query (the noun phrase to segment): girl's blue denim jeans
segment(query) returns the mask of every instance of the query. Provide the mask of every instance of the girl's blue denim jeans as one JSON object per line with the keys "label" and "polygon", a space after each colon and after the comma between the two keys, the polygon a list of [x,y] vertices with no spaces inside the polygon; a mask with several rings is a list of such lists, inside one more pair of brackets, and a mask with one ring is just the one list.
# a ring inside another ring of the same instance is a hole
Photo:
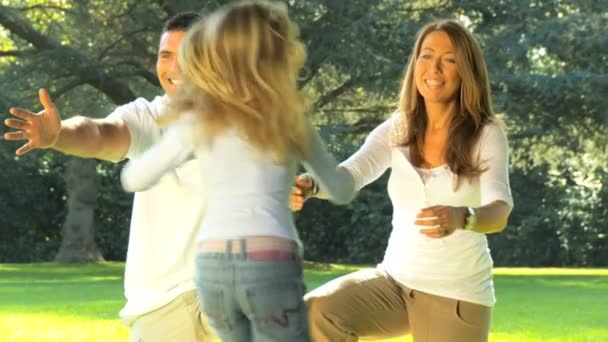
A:
{"label": "girl's blue denim jeans", "polygon": [[298,252],[289,258],[258,257],[247,251],[243,240],[229,240],[228,243],[241,244],[242,248],[239,253],[219,252],[202,252],[197,255],[196,264],[197,269],[196,282],[201,303],[201,310],[206,314],[209,321],[222,341],[229,342],[254,341],[258,342],[267,341],[293,342],[310,341],[308,318],[308,311],[303,299],[305,291],[302,270],[302,262]]}

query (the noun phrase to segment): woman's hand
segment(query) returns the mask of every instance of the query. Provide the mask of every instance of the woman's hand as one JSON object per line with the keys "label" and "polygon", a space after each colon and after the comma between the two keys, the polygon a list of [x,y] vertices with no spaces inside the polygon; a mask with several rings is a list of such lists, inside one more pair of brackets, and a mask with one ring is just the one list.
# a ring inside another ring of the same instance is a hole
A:
{"label": "woman's hand", "polygon": [[311,197],[313,189],[314,184],[311,176],[307,173],[296,176],[295,181],[290,197],[290,206],[293,211],[297,211],[301,210],[306,200]]}
{"label": "woman's hand", "polygon": [[466,207],[438,206],[433,206],[431,207],[423,208],[416,216],[415,224],[423,227],[419,232],[431,238],[441,238],[452,234],[455,230],[464,226],[465,223]]}

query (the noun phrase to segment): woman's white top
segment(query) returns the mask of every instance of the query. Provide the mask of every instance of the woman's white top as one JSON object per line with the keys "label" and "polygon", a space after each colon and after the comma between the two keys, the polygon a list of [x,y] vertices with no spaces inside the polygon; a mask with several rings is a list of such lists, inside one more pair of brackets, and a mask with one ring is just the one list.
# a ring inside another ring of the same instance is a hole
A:
{"label": "woman's white top", "polygon": [[341,165],[353,176],[356,190],[375,180],[390,167],[391,172],[388,184],[388,191],[393,207],[392,230],[382,263],[378,266],[388,272],[395,280],[408,287],[432,294],[489,306],[495,303],[492,276],[492,262],[485,234],[458,229],[446,237],[435,239],[427,237],[418,231],[422,228],[414,224],[416,214],[423,208],[438,205],[479,207],[499,200],[513,206],[508,174],[508,145],[504,130],[497,121],[485,126],[474,152],[487,170],[470,182],[463,180],[455,191],[456,177],[446,165],[425,171],[423,178],[409,160],[409,148],[393,145],[391,138],[400,119],[393,116],[372,131],[361,148]]}

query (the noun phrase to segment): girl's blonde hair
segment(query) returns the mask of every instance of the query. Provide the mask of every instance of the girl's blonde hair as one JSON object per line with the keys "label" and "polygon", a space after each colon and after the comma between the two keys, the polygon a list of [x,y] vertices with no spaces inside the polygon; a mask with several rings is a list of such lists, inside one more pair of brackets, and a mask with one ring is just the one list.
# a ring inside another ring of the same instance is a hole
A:
{"label": "girl's blonde hair", "polygon": [[196,142],[208,141],[230,128],[236,129],[238,133],[259,150],[271,153],[276,162],[285,162],[294,151],[300,158],[308,153],[308,133],[309,125],[305,116],[307,101],[297,88],[297,78],[306,58],[305,48],[298,38],[299,32],[297,26],[289,19],[286,6],[282,4],[255,0],[235,3],[226,6],[194,25],[185,37],[179,52],[179,60],[183,81],[171,102],[171,108],[175,118],[186,112],[196,113],[203,137]]}
{"label": "girl's blonde hair", "polygon": [[414,75],[414,71],[422,44],[427,35],[436,31],[444,31],[448,36],[455,48],[456,61],[461,79],[461,83],[457,100],[457,112],[450,120],[447,146],[445,159],[452,172],[458,176],[470,179],[481,174],[484,170],[474,155],[474,148],[480,136],[483,127],[494,120],[495,116],[492,103],[488,73],[484,57],[481,49],[473,35],[465,27],[455,20],[445,19],[432,22],[423,27],[418,34],[416,42],[410,56],[406,70],[400,95],[398,112],[401,120],[395,138],[396,145],[409,146],[410,150],[410,159],[415,166],[424,166],[425,162],[423,154],[424,137],[427,123],[426,111],[423,98],[416,86]]}

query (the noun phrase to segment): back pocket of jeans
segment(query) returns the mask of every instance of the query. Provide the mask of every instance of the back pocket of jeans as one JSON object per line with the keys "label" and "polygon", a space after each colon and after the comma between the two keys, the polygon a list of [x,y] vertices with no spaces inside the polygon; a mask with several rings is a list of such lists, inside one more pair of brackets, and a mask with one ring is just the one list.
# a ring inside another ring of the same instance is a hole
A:
{"label": "back pocket of jeans", "polygon": [[289,337],[308,336],[308,326],[307,309],[303,302],[304,288],[301,281],[280,281],[280,282],[261,284],[252,286],[247,289],[246,293],[250,308],[250,319],[261,333],[274,339],[279,340],[284,340]]}
{"label": "back pocket of jeans", "polygon": [[204,313],[210,323],[214,328],[219,330],[230,329],[231,324],[228,315],[226,303],[226,296],[225,289],[221,286],[212,283],[198,282],[197,285],[201,303],[201,312]]}

